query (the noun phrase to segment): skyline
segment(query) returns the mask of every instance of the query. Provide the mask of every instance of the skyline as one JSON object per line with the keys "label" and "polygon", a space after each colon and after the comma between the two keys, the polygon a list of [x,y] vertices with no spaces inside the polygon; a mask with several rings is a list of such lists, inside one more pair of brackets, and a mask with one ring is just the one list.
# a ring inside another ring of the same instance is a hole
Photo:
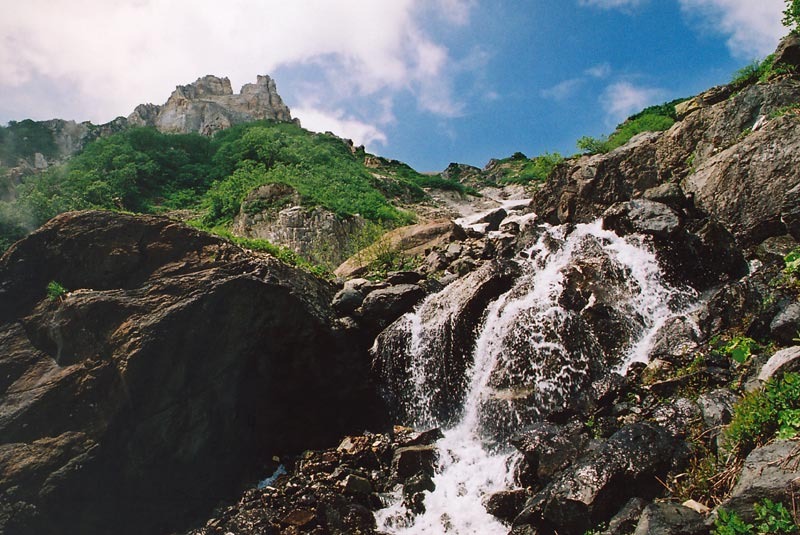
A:
{"label": "skyline", "polygon": [[332,132],[366,146],[370,152],[406,162],[421,171],[439,171],[454,161],[482,167],[491,157],[501,158],[520,150],[531,157],[544,152],[575,153],[575,140],[584,135],[598,136],[609,133],[619,121],[647,106],[698,93],[714,85],[728,82],[737,69],[770,53],[787,30],[780,23],[784,0],[571,0],[567,3],[554,0],[488,2],[481,0],[407,0],[359,2],[352,0],[299,0],[288,5],[271,1],[236,0],[221,8],[209,0],[186,4],[173,0],[128,0],[111,4],[97,1],[33,0],[22,5],[0,0],[6,7],[0,27],[0,125],[10,120],[59,118],[102,123],[130,113],[139,103],[163,104],[174,89],[207,74],[230,78],[235,91],[261,74],[273,76],[281,96],[306,129]]}

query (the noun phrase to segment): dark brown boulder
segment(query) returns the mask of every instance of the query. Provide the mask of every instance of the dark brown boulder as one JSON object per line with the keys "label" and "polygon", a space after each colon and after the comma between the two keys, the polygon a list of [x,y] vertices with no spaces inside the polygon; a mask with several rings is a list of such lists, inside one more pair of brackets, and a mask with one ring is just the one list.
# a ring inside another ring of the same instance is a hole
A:
{"label": "dark brown boulder", "polygon": [[[333,291],[328,284],[272,258],[253,256],[226,242],[164,218],[98,212],[63,213],[9,250],[0,260],[0,392],[0,488],[4,502],[0,509],[20,511],[10,517],[0,514],[0,530],[9,533],[165,533],[238,489],[266,457],[331,441],[353,427],[365,425],[366,407],[376,406],[369,392],[365,348],[348,347],[334,328],[329,305]],[[51,279],[74,291],[53,301],[45,296],[45,288]]]}

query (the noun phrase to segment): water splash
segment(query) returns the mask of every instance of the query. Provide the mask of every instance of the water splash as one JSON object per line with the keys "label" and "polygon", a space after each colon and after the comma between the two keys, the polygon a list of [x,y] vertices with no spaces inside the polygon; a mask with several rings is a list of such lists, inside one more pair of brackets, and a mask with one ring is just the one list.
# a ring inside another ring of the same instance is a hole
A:
{"label": "water splash", "polygon": [[[405,510],[398,495],[392,505],[376,514],[379,528],[389,533],[404,534],[454,533],[460,535],[506,533],[508,528],[486,512],[482,502],[491,494],[512,487],[512,467],[518,456],[504,447],[513,432],[566,405],[595,377],[615,371],[624,373],[633,362],[646,361],[653,337],[667,319],[684,310],[694,297],[690,292],[673,288],[663,282],[655,254],[635,235],[624,239],[601,227],[600,222],[574,227],[542,227],[542,234],[521,263],[524,270],[511,289],[490,304],[483,317],[462,382],[443,386],[439,381],[453,345],[447,342],[463,288],[453,285],[422,303],[415,312],[406,315],[398,326],[406,341],[397,357],[399,366],[408,366],[407,382],[393,387],[396,397],[403,403],[411,425],[421,428],[444,424],[431,409],[435,397],[441,397],[443,390],[460,404],[455,425],[451,425],[438,445],[440,456],[433,493],[426,493],[424,513],[415,517]],[[601,327],[612,324],[615,336],[609,336]]]}

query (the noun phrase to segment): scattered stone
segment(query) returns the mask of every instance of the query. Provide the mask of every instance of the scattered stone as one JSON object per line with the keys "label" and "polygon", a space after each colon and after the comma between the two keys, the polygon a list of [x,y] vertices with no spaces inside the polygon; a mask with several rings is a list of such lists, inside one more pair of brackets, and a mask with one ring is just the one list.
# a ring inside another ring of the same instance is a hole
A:
{"label": "scattered stone", "polygon": [[420,446],[411,446],[398,448],[395,452],[392,461],[392,473],[395,480],[402,481],[420,472],[426,473],[432,475],[434,471],[434,466],[439,454],[435,446],[422,445]]}
{"label": "scattered stone", "polygon": [[355,495],[362,494],[369,494],[373,491],[372,484],[365,478],[352,474],[351,474],[346,477],[342,483],[342,489],[345,494]]}
{"label": "scattered stone", "polygon": [[411,310],[425,295],[424,289],[416,284],[400,284],[370,292],[365,298],[360,310],[360,316],[371,323],[381,326],[387,325],[405,313]]}
{"label": "scattered stone", "polygon": [[649,423],[636,423],[624,427],[598,448],[561,473],[542,491],[529,500],[523,512],[515,519],[514,524],[531,524],[563,533],[583,533],[597,523],[609,519],[632,497],[653,498],[662,492],[663,488],[656,478],[664,476],[676,461],[675,457],[678,452],[678,443],[667,431]]}
{"label": "scattered stone", "polygon": [[800,371],[800,346],[795,346],[783,349],[773,354],[767,362],[761,369],[757,377],[757,383],[753,387],[761,386],[772,378],[779,376],[783,373],[791,371]]}
{"label": "scattered stone", "polygon": [[334,296],[331,306],[340,314],[345,315],[349,315],[355,312],[362,304],[364,300],[364,296],[362,292],[351,287],[345,287]]}
{"label": "scattered stone", "polygon": [[281,523],[291,526],[302,527],[307,525],[316,519],[316,514],[313,510],[299,508],[292,511],[281,519]]}
{"label": "scattered stone", "polygon": [[628,535],[633,532],[641,516],[642,512],[647,505],[646,501],[637,497],[630,499],[617,514],[609,521],[607,529],[601,535]]}
{"label": "scattered stone", "polygon": [[790,345],[794,343],[794,339],[798,338],[800,330],[800,302],[796,301],[789,304],[774,318],[770,324],[770,330],[772,338],[782,345]]}
{"label": "scattered stone", "polygon": [[703,516],[690,508],[679,505],[667,503],[653,503],[646,507],[637,525],[633,535],[706,535],[708,531],[704,523]]}
{"label": "scattered stone", "polygon": [[386,281],[389,285],[408,284],[415,284],[420,282],[424,277],[423,275],[415,271],[394,271],[387,274]]}

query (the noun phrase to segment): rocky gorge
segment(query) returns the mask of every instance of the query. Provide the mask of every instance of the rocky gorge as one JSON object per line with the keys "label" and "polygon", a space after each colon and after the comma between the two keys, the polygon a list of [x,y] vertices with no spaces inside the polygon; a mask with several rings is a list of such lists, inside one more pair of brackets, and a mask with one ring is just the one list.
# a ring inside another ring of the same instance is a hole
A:
{"label": "rocky gorge", "polygon": [[[798,491],[800,450],[795,436],[767,436],[746,446],[731,443],[727,430],[743,400],[800,367],[798,281],[785,259],[800,247],[799,78],[785,73],[759,83],[713,89],[682,104],[676,124],[664,132],[645,132],[611,152],[566,159],[533,194],[462,218],[431,221],[396,231],[386,243],[419,259],[415,267],[370,277],[360,258],[349,259],[330,281],[162,216],[90,211],[64,213],[12,246],[0,259],[0,532],[11,534],[87,533],[284,534],[457,533],[568,534],[707,534],[722,509],[751,522],[764,498],[793,507]],[[800,43],[789,37],[777,53],[795,66]],[[295,195],[288,191],[253,191],[247,202]],[[733,353],[739,343],[748,346],[744,359]],[[212,93],[230,94],[221,80]],[[799,410],[797,398],[783,409]],[[52,281],[64,290],[47,292]],[[159,117],[155,109],[138,114]]]}

